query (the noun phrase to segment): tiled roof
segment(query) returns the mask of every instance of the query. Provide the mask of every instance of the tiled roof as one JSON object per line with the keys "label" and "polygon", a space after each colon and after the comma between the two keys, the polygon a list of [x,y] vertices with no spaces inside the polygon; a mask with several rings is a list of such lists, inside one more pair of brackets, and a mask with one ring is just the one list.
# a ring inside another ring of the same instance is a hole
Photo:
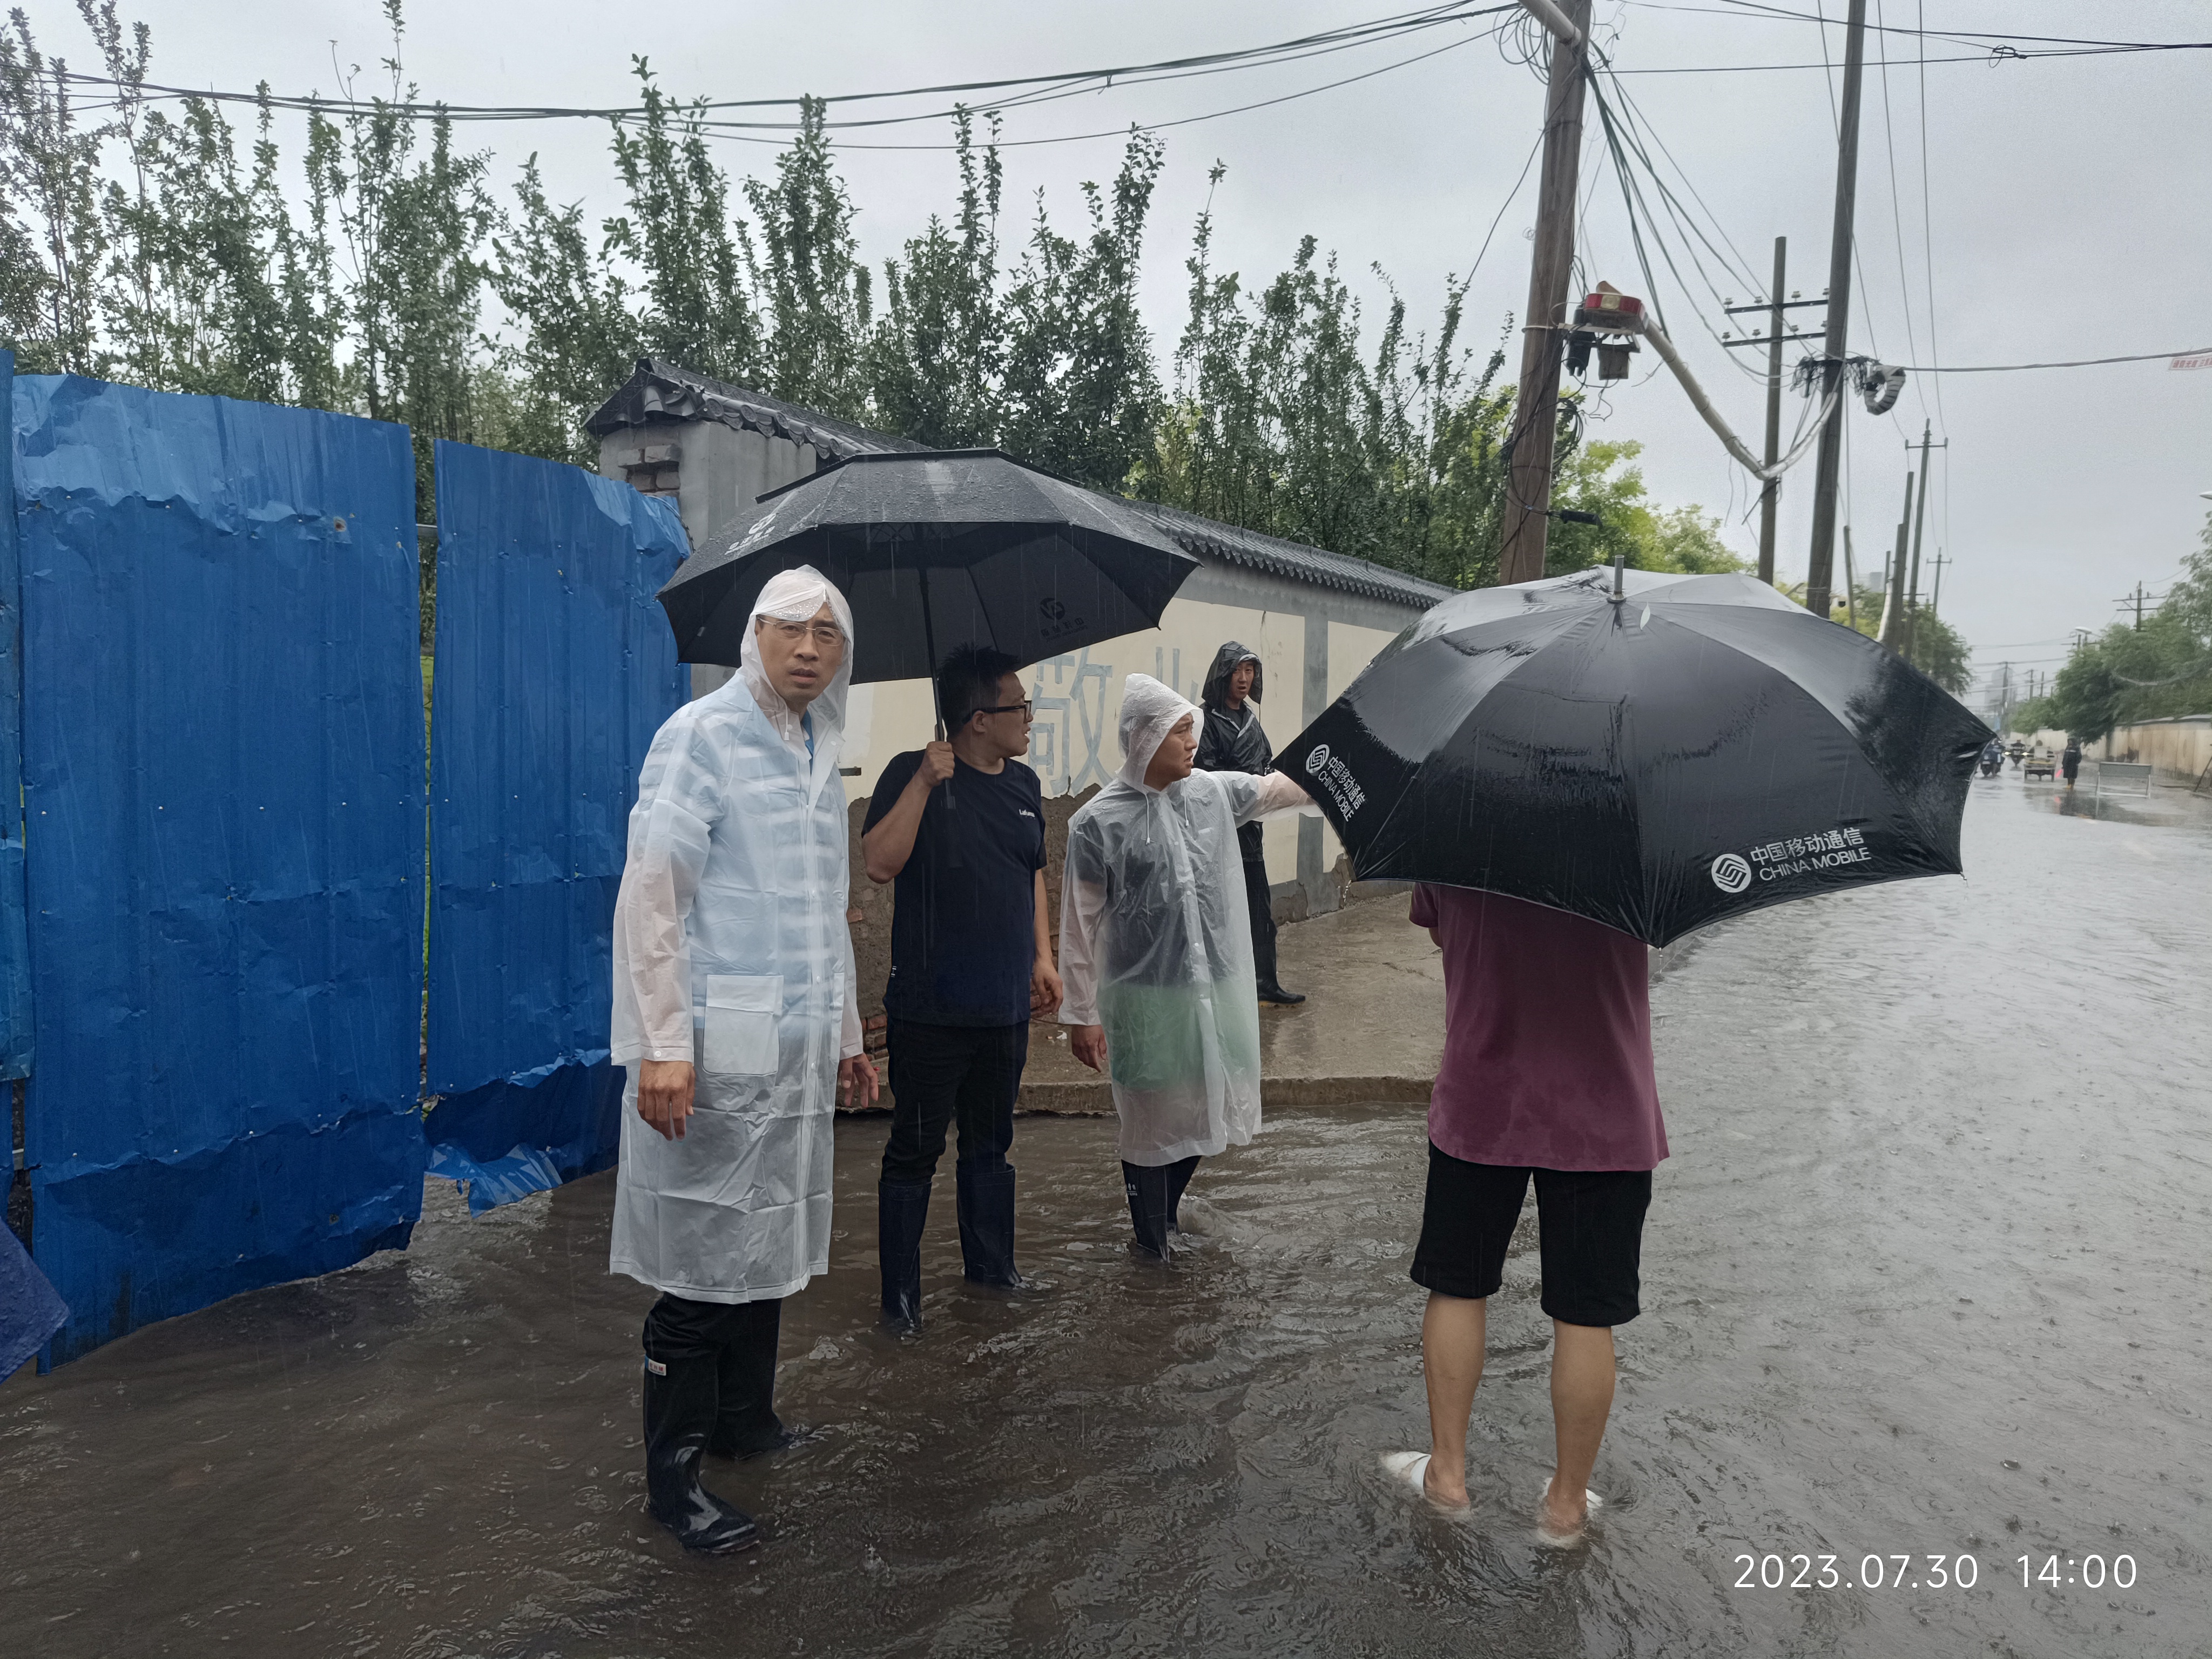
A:
{"label": "tiled roof", "polygon": [[1357,557],[1231,526],[1164,504],[1133,500],[1129,507],[1154,521],[1185,550],[1198,556],[1254,568],[1291,580],[1425,609],[1448,597],[1455,590]]}
{"label": "tiled roof", "polygon": [[[921,451],[927,447],[653,359],[641,357],[629,380],[585,422],[586,429],[597,436],[657,421],[710,420],[812,447],[824,460],[843,460],[855,454]],[[1199,557],[1261,571],[1278,577],[1425,610],[1455,591],[1357,557],[1234,526],[1157,502],[1129,501],[1127,505],[1157,524],[1183,550]]]}
{"label": "tiled roof", "polygon": [[812,447],[824,460],[842,460],[858,453],[922,450],[926,447],[892,434],[878,432],[742,386],[723,382],[659,360],[641,357],[630,379],[584,422],[586,429],[599,438],[623,428],[646,425],[656,420],[708,420]]}

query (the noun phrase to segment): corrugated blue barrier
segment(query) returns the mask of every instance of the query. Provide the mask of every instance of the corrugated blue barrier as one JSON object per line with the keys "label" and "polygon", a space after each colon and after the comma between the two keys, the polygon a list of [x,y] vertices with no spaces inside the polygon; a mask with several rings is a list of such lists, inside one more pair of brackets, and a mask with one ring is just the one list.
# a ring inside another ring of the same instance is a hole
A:
{"label": "corrugated blue barrier", "polygon": [[419,1212],[424,1154],[418,1108],[424,796],[413,469],[404,428],[324,413],[143,391],[70,377],[15,381],[15,492],[23,596],[23,715],[30,958],[39,1049],[27,1097],[36,1258],[74,1312],[47,1352],[55,1363],[143,1324],[257,1285],[332,1269],[407,1239]]}
{"label": "corrugated blue barrier", "polygon": [[[21,805],[21,629],[20,566],[13,507],[13,443],[0,443],[0,1081],[27,1078],[33,1053],[33,1025],[27,954],[23,827]],[[12,432],[13,355],[0,349],[0,435]]]}
{"label": "corrugated blue barrier", "polygon": [[431,914],[428,1088],[443,1099],[425,1118],[432,1172],[466,1181],[475,1211],[612,1164],[622,1075],[608,1063],[611,923],[638,772],[654,732],[684,699],[672,635],[653,596],[689,550],[671,506],[574,467],[447,442],[437,445],[438,608],[432,714]]}

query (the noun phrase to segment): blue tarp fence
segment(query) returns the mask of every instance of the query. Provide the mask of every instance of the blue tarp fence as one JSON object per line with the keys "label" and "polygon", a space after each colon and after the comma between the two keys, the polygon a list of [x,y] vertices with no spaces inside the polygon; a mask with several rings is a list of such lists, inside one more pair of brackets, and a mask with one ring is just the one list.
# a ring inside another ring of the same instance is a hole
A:
{"label": "blue tarp fence", "polygon": [[441,1098],[426,1119],[433,1172],[466,1181],[472,1212],[613,1164],[623,1073],[608,1061],[611,924],[635,781],[653,734],[684,698],[673,637],[653,595],[689,550],[673,511],[622,483],[536,459],[443,441],[436,446],[438,599],[431,762],[431,872],[427,1089]]}
{"label": "blue tarp fence", "polygon": [[[0,1059],[27,1075],[26,1155],[33,1199],[33,1256],[70,1310],[41,1359],[58,1364],[137,1327],[258,1285],[336,1268],[409,1239],[429,1164],[467,1180],[478,1206],[609,1162],[617,1076],[606,1064],[607,933],[629,798],[646,741],[680,696],[672,645],[650,599],[685,549],[672,511],[574,468],[449,445],[439,448],[440,609],[428,797],[413,459],[404,428],[315,411],[148,392],[69,376],[12,380],[12,483],[0,511],[0,797],[23,800],[20,823],[0,810]],[[431,879],[428,1047],[424,1050],[426,858]]]}

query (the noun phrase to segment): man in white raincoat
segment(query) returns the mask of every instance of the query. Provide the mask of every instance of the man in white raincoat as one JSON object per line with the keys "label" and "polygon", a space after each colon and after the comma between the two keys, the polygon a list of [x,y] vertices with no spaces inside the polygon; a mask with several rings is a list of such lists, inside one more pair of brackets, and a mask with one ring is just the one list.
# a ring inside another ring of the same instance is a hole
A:
{"label": "man in white raincoat", "polygon": [[1125,762],[1117,776],[1071,819],[1063,880],[1060,964],[1072,1052],[1086,1066],[1109,1072],[1118,1116],[1125,1189],[1139,1247],[1165,1261],[1180,1198],[1200,1158],[1249,1141],[1261,1121],[1259,1029],[1254,958],[1237,828],[1267,814],[1309,805],[1309,795],[1285,775],[1194,771],[1200,710],[1157,679],[1138,673],[1126,680],[1118,725]]}
{"label": "man in white raincoat", "polygon": [[793,1443],[772,1408],[781,1301],[826,1269],[830,1224],[834,1109],[841,1086],[871,1102],[877,1091],[853,1000],[846,804],[838,764],[852,647],[852,615],[842,594],[805,566],[770,579],[757,601],[737,677],[675,713],[656,735],[642,769],[614,923],[612,1060],[629,1069],[610,1267],[663,1292],[644,1323],[643,1402],[650,1511],[691,1549],[720,1554],[757,1541],[753,1520],[699,1484],[702,1455],[752,1455]]}

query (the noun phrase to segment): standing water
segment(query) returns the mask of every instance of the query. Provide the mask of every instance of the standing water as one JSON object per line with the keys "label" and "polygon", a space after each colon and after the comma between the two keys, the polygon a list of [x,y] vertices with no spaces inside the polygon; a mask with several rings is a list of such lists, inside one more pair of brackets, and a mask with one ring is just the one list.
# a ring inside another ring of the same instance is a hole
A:
{"label": "standing water", "polygon": [[779,1405],[827,1436],[778,1462],[708,1464],[708,1483],[764,1517],[764,1547],[730,1560],[688,1559],[641,1514],[636,1333],[651,1292],[605,1273],[611,1175],[470,1220],[441,1186],[410,1250],[158,1325],[0,1394],[0,1653],[584,1656],[832,1654],[2191,1655],[2212,1647],[2212,1521],[2205,1468],[2212,1181],[2203,1148],[2207,1030],[2212,1030],[2212,829],[2181,797],[2100,812],[2010,775],[1976,786],[1966,823],[1968,881],[1918,881],[1761,913],[1680,951],[1653,995],[1673,1158],[1658,1170],[1644,1255],[1645,1316],[1620,1331],[1621,1389],[1593,1484],[1609,1504],[1583,1548],[1543,1547],[1531,1521],[1549,1467],[1548,1323],[1536,1309],[1533,1209],[1509,1261],[1470,1445],[1473,1513],[1440,1516],[1382,1480],[1378,1453],[1425,1445],[1416,1290],[1404,1277],[1419,1224],[1425,1137],[1418,1108],[1275,1110],[1260,1141],[1203,1165],[1185,1209],[1202,1246],[1170,1271],[1132,1261],[1109,1124],[1030,1117],[1018,1127],[1024,1265],[1052,1293],[1012,1303],[960,1286],[947,1167],[925,1248],[927,1329],[917,1342],[876,1333],[872,1193],[885,1120],[841,1124],[832,1272],[787,1307]]}

